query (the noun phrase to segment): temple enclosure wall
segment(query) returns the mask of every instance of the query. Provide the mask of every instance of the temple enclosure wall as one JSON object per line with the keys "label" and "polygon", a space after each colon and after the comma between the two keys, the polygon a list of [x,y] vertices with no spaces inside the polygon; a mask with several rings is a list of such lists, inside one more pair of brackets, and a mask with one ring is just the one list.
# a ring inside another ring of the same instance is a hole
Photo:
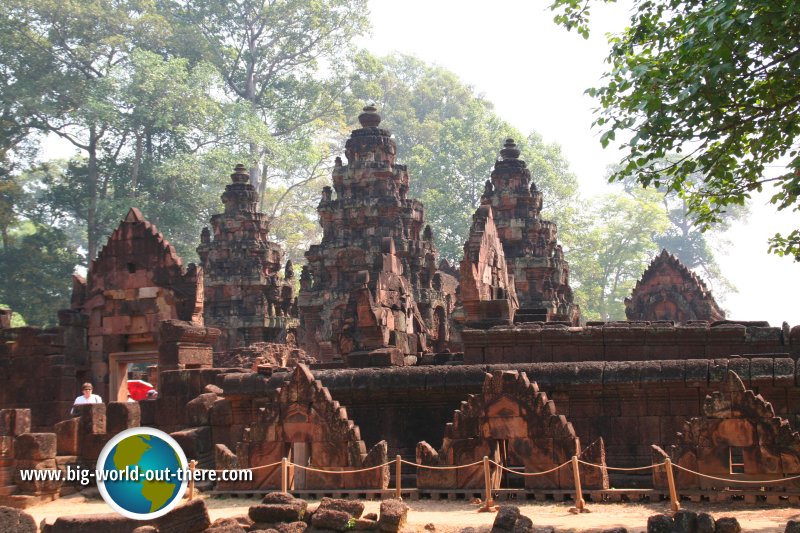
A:
{"label": "temple enclosure wall", "polygon": [[[558,406],[559,413],[565,415],[585,446],[603,436],[608,466],[643,466],[651,463],[651,444],[670,445],[687,419],[701,415],[705,396],[716,391],[730,368],[740,376],[746,386],[772,403],[776,414],[788,419],[794,429],[800,426],[800,367],[791,357],[742,358],[615,362],[536,363],[531,364],[428,366],[376,369],[317,370],[312,373],[346,409],[352,420],[360,426],[362,438],[368,446],[385,439],[388,443],[390,457],[397,453],[413,459],[417,443],[423,439],[435,447],[441,446],[445,425],[468,395],[480,393],[487,370],[523,370]],[[248,416],[254,399],[270,395],[287,376],[283,372],[268,377],[252,373],[220,374],[216,383],[234,404],[230,438],[237,441],[237,416]],[[649,484],[649,477],[643,477],[640,483]]]}
{"label": "temple enclosure wall", "polygon": [[584,327],[568,327],[562,324],[526,324],[519,326],[496,326],[487,330],[469,329],[462,333],[465,364],[493,364],[562,361],[632,361],[711,358],[738,355],[744,357],[785,354],[794,359],[800,358],[800,326],[770,327],[766,322],[696,321],[677,325],[670,321],[648,322],[627,322],[591,323]]}

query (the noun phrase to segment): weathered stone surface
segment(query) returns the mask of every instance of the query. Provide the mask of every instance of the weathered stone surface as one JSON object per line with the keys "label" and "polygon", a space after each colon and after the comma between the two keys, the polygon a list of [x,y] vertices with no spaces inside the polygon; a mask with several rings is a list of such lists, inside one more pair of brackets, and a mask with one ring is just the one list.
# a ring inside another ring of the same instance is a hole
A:
{"label": "weathered stone surface", "polygon": [[[305,365],[299,364],[290,375],[280,374],[285,379],[275,391],[269,404],[264,404],[252,419],[247,418],[245,427],[250,439],[236,444],[237,455],[228,459],[242,468],[279,462],[288,447],[294,447],[296,443],[307,443],[303,451],[312,458],[314,466],[337,469],[360,469],[378,466],[387,462],[387,446],[385,441],[381,441],[368,451],[357,426],[348,418],[347,411],[332,399],[329,391],[317,381]],[[349,475],[330,475],[309,471],[295,478],[305,489],[362,489],[367,488],[380,489],[388,487],[389,472],[388,466]],[[279,468],[269,470],[256,470],[252,482],[237,483],[236,488],[242,489],[260,487],[278,488],[281,482]],[[226,390],[234,391],[234,384],[243,385],[238,374],[230,379],[231,386],[225,385]],[[211,412],[212,425],[223,425],[215,422],[215,406]],[[225,461],[225,453],[217,453],[217,459]],[[282,495],[267,495],[282,501]],[[225,425],[230,425],[233,420],[224,420]]]}
{"label": "weathered stone surface", "polygon": [[697,533],[714,533],[716,527],[716,523],[714,519],[710,514],[706,513],[699,513],[697,517],[696,525],[696,529]]}
{"label": "weathered stone surface", "polygon": [[[655,454],[654,460],[660,462],[667,453],[674,463],[708,476],[723,477],[733,473],[744,475],[743,479],[779,479],[800,474],[800,435],[793,431],[788,421],[775,415],[774,407],[762,397],[747,389],[735,371],[728,370],[725,381],[720,384],[720,389],[706,396],[703,406],[703,416],[690,418],[675,438],[675,443],[666,450]],[[681,488],[719,490],[725,486],[724,482],[689,474],[682,471],[677,474],[676,484]],[[654,484],[663,488],[665,481],[664,476],[654,471]],[[790,481],[782,487],[787,489],[793,486]]]}
{"label": "weathered stone surface", "polygon": [[677,533],[695,533],[697,525],[697,513],[689,510],[681,509],[675,513],[673,517],[674,523],[674,531]]}
{"label": "weathered stone surface", "polygon": [[519,309],[515,316],[515,322],[550,321],[564,321],[578,326],[580,313],[569,284],[569,268],[558,240],[557,224],[541,219],[543,196],[532,181],[526,162],[520,159],[520,151],[513,139],[507,139],[481,198],[481,205],[491,206],[498,236],[503,246],[510,276],[513,276],[516,295],[519,301]]}
{"label": "weathered stone surface", "polygon": [[293,503],[284,503],[260,504],[250,507],[248,511],[248,515],[254,522],[263,523],[286,522],[294,522],[302,519],[305,511],[306,506],[300,503],[297,502]]}
{"label": "weathered stone surface", "polygon": [[647,523],[647,533],[672,533],[674,526],[674,521],[672,517],[662,514],[658,514],[649,517]]}
{"label": "weathered stone surface", "polygon": [[430,350],[443,351],[450,341],[449,316],[455,304],[456,280],[452,275],[438,268],[438,255],[430,226],[425,226],[423,207],[419,201],[408,197],[409,175],[404,165],[395,164],[396,146],[389,131],[377,127],[381,120],[375,108],[368,106],[359,118],[362,127],[353,131],[346,144],[347,166],[337,157],[332,174],[333,189],[325,186],[317,209],[323,231],[322,243],[311,246],[305,255],[308,262],[301,275],[298,303],[302,328],[302,345],[308,353],[324,362],[342,359],[350,366],[384,366],[405,364],[405,356],[415,356]]}
{"label": "weathered stone surface", "polygon": [[361,518],[356,520],[354,526],[353,530],[366,531],[371,531],[378,530],[379,526],[378,521],[374,519]]}
{"label": "weathered stone surface", "polygon": [[257,342],[293,342],[298,325],[296,303],[294,292],[294,272],[291,261],[283,265],[283,252],[279,244],[269,241],[270,216],[258,211],[258,193],[250,182],[249,172],[244,165],[237,165],[222,196],[225,212],[211,216],[211,229],[204,228],[201,235],[201,243],[197,249],[202,264],[205,297],[204,316],[205,324],[223,331],[215,346],[216,351],[244,347]]}
{"label": "weathered stone surface", "polygon": [[48,459],[55,459],[57,450],[55,433],[26,433],[16,437],[14,444],[14,452],[15,458],[20,459],[42,461]]}
{"label": "weathered stone surface", "polygon": [[345,531],[348,527],[352,516],[346,512],[328,508],[326,509],[317,509],[314,513],[310,523],[317,529],[326,529],[336,531]]}
{"label": "weathered stone surface", "polygon": [[[108,358],[111,353],[154,350],[158,341],[160,321],[170,319],[178,319],[188,321],[202,321],[202,288],[198,290],[198,271],[193,263],[184,268],[173,247],[142,214],[138,209],[132,208],[109,238],[89,267],[86,283],[75,285],[72,309],[88,316],[88,361],[92,370],[89,381],[94,384],[96,393],[106,401],[126,401],[127,391],[123,389],[109,391],[106,384],[111,370]],[[72,400],[79,391],[77,386],[73,386]]]}
{"label": "weathered stone surface", "polygon": [[516,533],[533,533],[534,529],[533,521],[528,517],[521,514],[517,519],[514,525],[513,532]]}
{"label": "weathered stone surface", "polygon": [[[508,370],[498,370],[486,375],[481,393],[469,397],[454,414],[452,422],[445,426],[443,447],[437,451],[424,441],[417,444],[417,463],[428,466],[467,465],[492,455],[512,465],[524,465],[527,472],[541,472],[553,469],[573,456],[581,453],[579,440],[574,429],[565,416],[558,413],[554,402],[521,372]],[[482,466],[453,470],[439,470],[419,468],[417,474],[417,486],[421,488],[481,488],[485,484]],[[568,489],[574,485],[574,478],[569,472],[556,471],[549,474],[525,478],[526,488]],[[602,474],[586,477],[586,488],[608,488],[608,477]],[[584,458],[604,464],[603,440],[598,438],[595,449]],[[501,451],[496,448],[498,441],[506,442],[505,449]]]}
{"label": "weathered stone surface", "polygon": [[292,494],[285,492],[271,492],[266,494],[262,500],[262,504],[295,504],[304,503],[305,505],[304,510],[307,506],[307,502],[292,495]]}
{"label": "weathered stone surface", "polygon": [[9,507],[0,506],[0,532],[17,533],[37,533],[38,529],[34,519],[29,515],[21,510]]}
{"label": "weathered stone surface", "polygon": [[665,320],[683,323],[692,320],[700,320],[717,321],[725,319],[725,314],[718,306],[710,291],[702,280],[685,266],[678,258],[662,249],[661,254],[653,260],[634,288],[631,297],[625,299],[626,315],[629,320]]}
{"label": "weathered stone surface", "polygon": [[280,533],[304,533],[308,527],[307,523],[303,521],[298,521],[294,522],[277,524],[274,528]]}
{"label": "weathered stone surface", "polygon": [[716,524],[715,533],[739,533],[743,530],[735,517],[721,517],[716,520]]}
{"label": "weathered stone surface", "polygon": [[331,509],[344,512],[354,518],[360,518],[364,510],[364,505],[362,502],[355,500],[335,499],[327,497],[323,497],[316,511],[323,509]]}
{"label": "weathered stone surface", "polygon": [[504,505],[499,508],[494,521],[492,528],[493,531],[513,531],[516,522],[520,515],[520,511],[517,506],[509,505]]}
{"label": "weathered stone surface", "polygon": [[464,256],[460,264],[460,296],[464,311],[464,325],[468,327],[489,327],[501,324],[513,324],[514,313],[519,306],[514,286],[514,279],[509,273],[504,254],[503,245],[499,239],[493,216],[493,208],[488,205],[482,205],[476,211],[467,241],[464,246]]}
{"label": "weathered stone surface", "polygon": [[155,520],[144,522],[129,519],[116,513],[61,516],[52,524],[51,533],[82,533],[86,531],[96,531],[104,533],[129,533],[138,527],[153,526],[157,531],[175,533],[197,533],[204,532],[211,524],[205,504],[202,500],[197,499],[180,505],[165,515]]}
{"label": "weathered stone surface", "polygon": [[408,505],[401,501],[394,499],[382,501],[380,507],[379,527],[381,531],[388,532],[397,532],[404,526],[407,520],[407,514],[409,509]]}

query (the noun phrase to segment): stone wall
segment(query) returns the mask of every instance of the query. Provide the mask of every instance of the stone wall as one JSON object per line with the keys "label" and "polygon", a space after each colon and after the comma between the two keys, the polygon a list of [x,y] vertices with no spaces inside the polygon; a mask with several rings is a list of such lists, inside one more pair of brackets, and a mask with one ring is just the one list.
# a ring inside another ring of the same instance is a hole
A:
{"label": "stone wall", "polygon": [[59,312],[60,327],[45,329],[30,327],[0,329],[0,408],[30,409],[32,426],[35,431],[52,429],[53,424],[67,417],[75,397],[80,394],[80,383],[88,372],[86,345],[86,317],[77,312],[68,310]]}
{"label": "stone wall", "polygon": [[[410,459],[415,457],[417,441],[441,443],[447,423],[468,395],[480,393],[487,370],[521,370],[558,404],[559,413],[568,417],[582,442],[591,443],[603,437],[608,466],[643,466],[651,463],[651,444],[668,444],[687,419],[700,414],[706,395],[716,390],[730,368],[736,371],[748,387],[763,395],[773,406],[777,415],[788,419],[794,427],[800,422],[800,381],[795,362],[791,358],[708,359],[620,362],[541,363],[510,365],[469,365],[314,371],[314,377],[327,387],[332,397],[346,407],[351,419],[360,426],[362,439],[368,444],[387,439],[390,457],[398,453]],[[217,384],[232,400],[230,421],[215,436],[225,430],[230,432],[230,440],[240,440],[246,426],[241,422],[251,416],[253,399],[279,387],[286,375],[277,373],[271,377],[250,373],[235,377],[229,374],[218,375]],[[649,476],[639,476],[625,483],[651,484]],[[612,485],[620,477],[612,474]]]}
{"label": "stone wall", "polygon": [[494,364],[563,361],[620,361],[712,358],[739,355],[746,357],[763,354],[786,354],[795,359],[800,356],[800,326],[789,328],[770,327],[764,322],[754,323],[716,322],[712,323],[701,321],[678,324],[667,322],[627,322],[595,323],[582,327],[569,328],[563,325],[530,324],[514,327],[496,326],[489,330],[465,330],[461,333],[464,344],[464,361],[468,364]]}

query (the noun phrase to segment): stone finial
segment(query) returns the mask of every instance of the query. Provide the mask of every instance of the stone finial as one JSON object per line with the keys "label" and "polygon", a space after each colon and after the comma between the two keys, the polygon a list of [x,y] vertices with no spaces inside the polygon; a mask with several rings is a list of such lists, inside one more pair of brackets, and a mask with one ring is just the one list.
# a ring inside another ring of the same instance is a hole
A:
{"label": "stone finial", "polygon": [[137,223],[144,222],[144,218],[140,210],[134,207],[131,207],[124,220],[124,222],[129,223]]}
{"label": "stone finial", "polygon": [[250,179],[249,170],[242,164],[237,164],[234,169],[234,172],[230,175],[232,182],[237,183],[248,183]]}
{"label": "stone finial", "polygon": [[518,159],[521,153],[517,146],[513,138],[508,138],[505,142],[504,147],[500,153],[504,160],[511,159]]}
{"label": "stone finial", "polygon": [[284,275],[285,279],[293,279],[294,277],[294,269],[293,264],[291,260],[287,260],[285,267]]}
{"label": "stone finial", "polygon": [[357,117],[363,129],[364,128],[377,128],[382,120],[381,116],[377,112],[377,108],[371,104],[364,107],[362,113]]}

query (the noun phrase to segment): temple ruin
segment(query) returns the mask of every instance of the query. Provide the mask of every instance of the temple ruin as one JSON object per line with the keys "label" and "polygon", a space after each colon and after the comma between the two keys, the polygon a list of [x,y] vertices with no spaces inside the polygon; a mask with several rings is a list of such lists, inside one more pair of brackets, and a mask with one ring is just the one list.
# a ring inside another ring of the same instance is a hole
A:
{"label": "temple ruin", "polygon": [[291,260],[283,265],[283,252],[279,244],[269,241],[269,216],[257,211],[258,193],[251,184],[248,169],[239,164],[231,175],[231,180],[221,198],[225,208],[223,213],[211,216],[211,230],[204,227],[197,252],[202,266],[205,295],[204,320],[207,325],[221,329],[222,333],[216,346],[218,351],[247,346],[259,342],[293,342],[298,325],[294,284],[294,272]]}
{"label": "temple ruin", "polygon": [[499,238],[503,245],[506,262],[513,277],[519,305],[515,322],[555,321],[577,326],[580,320],[580,311],[574,300],[569,281],[569,267],[558,239],[558,232],[556,223],[541,219],[543,195],[532,180],[526,162],[519,158],[521,153],[513,139],[507,139],[481,198],[481,205],[491,205]]}
{"label": "temple ruin", "polygon": [[424,207],[419,200],[408,198],[409,174],[405,166],[395,163],[396,145],[390,131],[380,128],[381,118],[376,108],[367,106],[359,117],[360,128],[353,131],[345,146],[346,165],[337,157],[332,176],[333,189],[325,187],[317,210],[323,231],[322,242],[309,248],[300,281],[299,308],[302,332],[302,344],[308,353],[324,362],[346,359],[348,366],[372,366],[401,365],[412,362],[418,355],[445,346],[448,340],[448,317],[454,306],[456,281],[448,274],[437,270],[438,256],[431,228],[424,225]]}
{"label": "temple ruin", "polygon": [[[59,312],[57,328],[10,327],[10,313],[0,310],[0,502],[22,507],[80,489],[73,483],[25,482],[17,474],[21,468],[52,470],[74,465],[91,468],[105,442],[127,427],[152,426],[168,432],[202,468],[254,468],[258,473],[251,484],[217,484],[218,491],[268,491],[281,485],[277,461],[291,460],[291,490],[382,491],[396,482],[397,472],[385,464],[398,456],[415,466],[400,471],[403,485],[417,491],[459,491],[462,496],[480,489],[483,474],[473,467],[456,471],[426,471],[421,467],[471,464],[488,457],[508,470],[493,469],[491,490],[568,492],[575,487],[570,466],[540,477],[514,477],[548,470],[576,456],[598,467],[580,466],[579,475],[587,489],[602,491],[610,486],[660,490],[663,476],[613,471],[606,467],[643,467],[670,457],[678,465],[721,478],[743,476],[755,480],[774,480],[800,473],[797,428],[800,424],[800,326],[727,320],[700,279],[665,251],[647,269],[627,304],[629,321],[582,323],[569,283],[569,271],[554,223],[541,219],[542,197],[513,140],[507,140],[473,217],[458,270],[439,260],[432,231],[425,223],[422,203],[408,197],[409,171],[395,160],[396,144],[374,107],[366,107],[345,146],[346,165],[338,158],[317,209],[324,236],[309,249],[299,280],[276,242],[269,241],[269,218],[259,211],[246,168],[237,165],[222,197],[225,208],[199,236],[200,266],[184,266],[174,249],[137,209],[131,209],[89,267],[87,279],[75,277],[71,308]],[[143,367],[159,393],[156,399],[126,402],[126,382],[133,366]],[[90,381],[107,403],[71,407],[83,381]],[[714,490],[726,487],[679,473],[679,485],[686,490]],[[365,469],[357,475],[336,477],[323,471]]]}

